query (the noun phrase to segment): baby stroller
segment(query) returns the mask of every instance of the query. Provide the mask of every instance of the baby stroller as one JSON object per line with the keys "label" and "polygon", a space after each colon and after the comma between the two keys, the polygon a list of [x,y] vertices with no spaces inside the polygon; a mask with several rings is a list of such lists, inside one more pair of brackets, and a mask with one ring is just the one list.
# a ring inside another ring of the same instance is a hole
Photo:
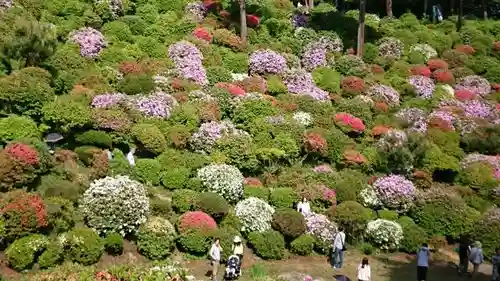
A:
{"label": "baby stroller", "polygon": [[231,255],[228,259],[226,266],[224,277],[224,281],[225,280],[231,281],[237,279],[240,275],[241,265],[239,257],[236,255]]}

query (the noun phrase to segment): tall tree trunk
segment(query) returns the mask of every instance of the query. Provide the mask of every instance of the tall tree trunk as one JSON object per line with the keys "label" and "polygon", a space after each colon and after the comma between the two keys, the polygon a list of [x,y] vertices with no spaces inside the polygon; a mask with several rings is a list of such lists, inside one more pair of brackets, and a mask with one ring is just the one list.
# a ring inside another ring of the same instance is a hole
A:
{"label": "tall tree trunk", "polygon": [[483,13],[484,20],[487,20],[488,18],[487,8],[486,5],[485,0],[483,0],[481,1],[482,5]]}
{"label": "tall tree trunk", "polygon": [[309,0],[308,8],[311,10],[314,6],[314,0]]}
{"label": "tall tree trunk", "polygon": [[359,17],[359,24],[357,46],[357,54],[360,58],[363,54],[364,45],[365,25],[365,16],[366,4],[366,0],[360,0],[360,5],[359,12],[360,10]]}
{"label": "tall tree trunk", "polygon": [[423,14],[424,18],[427,18],[428,16],[428,0],[424,0],[424,9]]}
{"label": "tall tree trunk", "polygon": [[457,25],[457,32],[459,32],[461,28],[463,23],[462,24],[463,20],[463,0],[459,0],[459,11]]}
{"label": "tall tree trunk", "polygon": [[245,0],[239,0],[240,14],[240,32],[241,40],[244,42],[246,42],[247,38],[247,26],[246,11]]}
{"label": "tall tree trunk", "polygon": [[455,11],[455,0],[451,0],[450,3],[450,10],[452,15],[454,15]]}
{"label": "tall tree trunk", "polygon": [[392,0],[386,0],[386,12],[388,17],[391,18],[393,17],[392,4]]}

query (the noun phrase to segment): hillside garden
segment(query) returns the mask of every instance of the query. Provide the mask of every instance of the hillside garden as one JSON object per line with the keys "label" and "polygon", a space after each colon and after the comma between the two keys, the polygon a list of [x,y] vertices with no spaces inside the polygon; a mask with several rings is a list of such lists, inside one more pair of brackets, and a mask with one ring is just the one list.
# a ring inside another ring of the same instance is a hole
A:
{"label": "hillside garden", "polygon": [[[82,271],[70,270],[74,280],[137,280],[150,281],[187,275],[181,267],[164,262],[179,252],[191,259],[204,259],[213,237],[220,237],[226,259],[234,236],[239,234],[254,254],[265,260],[282,260],[294,255],[326,255],[339,225],[347,230],[349,244],[366,252],[415,252],[424,241],[436,249],[465,236],[481,241],[488,257],[500,243],[500,186],[500,21],[491,20],[465,20],[457,32],[455,16],[436,24],[407,13],[397,18],[384,18],[366,13],[364,51],[356,50],[359,11],[351,10],[341,14],[329,3],[316,3],[313,8],[297,8],[288,0],[247,1],[243,7],[236,2],[137,1],[22,0],[0,4],[0,143],[0,238],[5,265],[18,272],[41,271],[41,280],[71,280],[61,264],[69,261],[82,267]],[[139,255],[157,265],[153,270],[141,268],[93,272],[84,268],[99,262],[104,255],[120,255],[126,246],[132,245]],[[314,214],[305,217],[294,208],[303,197],[310,201]]]}

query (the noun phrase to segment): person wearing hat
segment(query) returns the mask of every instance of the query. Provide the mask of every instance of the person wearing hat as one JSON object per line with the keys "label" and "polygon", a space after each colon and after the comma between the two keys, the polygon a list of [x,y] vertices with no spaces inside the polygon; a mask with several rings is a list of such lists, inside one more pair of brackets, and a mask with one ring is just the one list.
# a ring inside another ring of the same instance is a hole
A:
{"label": "person wearing hat", "polygon": [[235,236],[233,240],[232,251],[233,249],[233,254],[238,256],[241,264],[243,257],[243,252],[244,248],[240,237],[239,236]]}
{"label": "person wearing hat", "polygon": [[477,275],[479,267],[484,261],[484,257],[481,242],[477,241],[473,243],[475,244],[474,245],[470,252],[469,259],[470,261],[473,265],[473,271],[471,277],[475,277]]}

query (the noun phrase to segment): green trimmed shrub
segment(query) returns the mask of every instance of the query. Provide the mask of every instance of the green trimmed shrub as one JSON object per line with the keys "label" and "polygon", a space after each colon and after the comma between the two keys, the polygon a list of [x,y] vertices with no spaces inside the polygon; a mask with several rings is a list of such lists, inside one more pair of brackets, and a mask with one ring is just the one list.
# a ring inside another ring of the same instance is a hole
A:
{"label": "green trimmed shrub", "polygon": [[150,74],[139,74],[135,75],[131,74],[125,76],[123,80],[119,83],[118,88],[120,92],[132,95],[140,94],[144,94],[152,92],[155,88],[155,84]]}
{"label": "green trimmed shrub", "polygon": [[279,209],[273,214],[272,227],[276,230],[283,234],[286,239],[292,240],[296,238],[305,233],[306,229],[306,225],[304,217],[302,214],[293,209]]}
{"label": "green trimmed shrub", "polygon": [[341,75],[336,71],[326,67],[319,67],[314,70],[312,74],[313,75],[313,79],[316,85],[320,88],[328,92],[335,93],[339,93],[340,89]]}
{"label": "green trimmed shrub", "polygon": [[42,235],[38,234],[34,234],[15,240],[5,251],[5,256],[9,266],[18,271],[29,269],[34,265],[37,254],[41,253],[45,249],[49,243],[48,238]]}
{"label": "green trimmed shrub", "polygon": [[299,198],[295,191],[291,188],[276,188],[270,192],[269,201],[271,205],[277,208],[292,208],[294,204],[294,203],[298,202]]}
{"label": "green trimmed shrub", "polygon": [[65,234],[63,234],[65,238],[64,246],[67,251],[67,256],[71,261],[79,263],[83,265],[91,265],[98,262],[102,255],[104,251],[104,244],[102,240],[97,233],[93,230],[89,228],[83,227],[78,227]]}
{"label": "green trimmed shrub", "polygon": [[50,197],[45,200],[47,211],[47,215],[49,224],[52,229],[55,233],[62,233],[67,231],[73,228],[77,219],[77,212],[72,201],[59,197]]}
{"label": "green trimmed shrub", "polygon": [[153,153],[158,154],[165,150],[167,146],[167,142],[164,136],[158,127],[152,124],[141,123],[143,124],[137,124],[132,127],[132,134],[139,143],[147,150]]}
{"label": "green trimmed shrub", "polygon": [[119,255],[123,253],[124,244],[124,240],[122,236],[119,234],[115,232],[109,232],[111,233],[107,233],[104,239],[104,246],[107,253],[113,255]]}
{"label": "green trimmed shrub", "polygon": [[363,232],[366,227],[366,225],[373,217],[371,210],[354,201],[346,201],[339,204],[335,210],[334,219],[337,224],[345,228],[347,233],[349,233],[354,239],[358,239]]}
{"label": "green trimmed shrub", "polygon": [[76,135],[75,138],[76,141],[84,145],[91,145],[103,148],[110,148],[112,145],[113,141],[110,135],[107,133],[103,131],[90,130]]}
{"label": "green trimmed shrub", "polygon": [[158,160],[154,159],[150,159],[144,158],[146,159],[138,159],[134,168],[135,174],[136,176],[141,182],[154,185],[159,185],[160,181],[160,176],[162,168]]}
{"label": "green trimmed shrub", "polygon": [[147,227],[140,227],[137,237],[138,241],[138,251],[147,258],[151,260],[162,260],[169,256],[172,252],[175,246],[175,237],[174,233],[155,230]]}
{"label": "green trimmed shrub", "polygon": [[285,241],[283,235],[277,231],[271,230],[264,232],[252,232],[248,234],[248,240],[254,251],[256,255],[264,259],[271,260],[279,260],[285,258]]}
{"label": "green trimmed shrub", "polygon": [[216,237],[220,239],[220,244],[223,250],[221,257],[222,261],[226,261],[229,256],[233,254],[234,253],[230,250],[233,248],[231,248],[234,243],[234,237],[237,236],[241,237],[241,236],[240,232],[236,229],[230,226],[224,226],[220,228],[215,236]]}
{"label": "green trimmed shrub", "polygon": [[41,177],[40,180],[40,184],[38,188],[38,192],[45,198],[52,197],[59,197],[75,202],[79,199],[81,188],[80,186],[70,181],[53,174],[49,174]]}
{"label": "green trimmed shrub", "polygon": [[40,132],[38,129],[36,122],[29,118],[24,116],[11,115],[7,117],[0,119],[0,141],[5,142],[24,139],[29,138],[34,138],[38,139],[40,136]]}
{"label": "green trimmed shrub", "polygon": [[397,212],[392,210],[387,210],[386,209],[378,211],[378,216],[379,218],[391,221],[395,221],[397,220],[399,215],[398,214]]}
{"label": "green trimmed shrub", "polygon": [[263,200],[267,202],[269,200],[270,192],[269,188],[258,186],[244,186],[244,198],[255,197]]}
{"label": "green trimmed shrub", "polygon": [[312,254],[313,252],[314,247],[316,239],[311,235],[305,234],[303,234],[291,242],[290,246],[290,250],[294,253],[299,255],[306,256]]}
{"label": "green trimmed shrub", "polygon": [[423,243],[428,243],[429,238],[425,230],[416,224],[414,222],[411,218],[407,217],[402,217],[396,221],[401,225],[402,229],[403,227],[403,232],[404,236],[400,243],[400,249],[408,253],[416,253],[420,248]]}
{"label": "green trimmed shrub", "polygon": [[161,182],[163,186],[167,188],[172,190],[175,189],[181,189],[186,187],[188,181],[191,174],[191,173],[190,169],[182,167],[177,167],[179,168],[173,168],[163,172],[161,175]]}
{"label": "green trimmed shrub", "polygon": [[210,192],[205,192],[198,195],[196,206],[202,211],[213,217],[214,219],[219,220],[223,218],[227,214],[229,210],[229,205],[223,197],[218,194]]}
{"label": "green trimmed shrub", "polygon": [[482,216],[477,222],[473,230],[472,235],[476,241],[482,241],[482,246],[484,253],[485,257],[489,257],[494,255],[495,250],[500,244],[500,208],[494,208],[482,215]]}
{"label": "green trimmed shrub", "polygon": [[43,252],[38,258],[38,264],[41,269],[45,269],[54,267],[58,265],[63,262],[64,258],[64,250],[62,246],[59,242],[60,241],[54,241],[50,243],[49,243],[47,247]]}
{"label": "green trimmed shrub", "polygon": [[177,243],[180,250],[197,256],[202,256],[206,254],[209,249],[213,235],[213,233],[202,233],[199,231],[193,230],[189,230],[182,233],[180,233],[177,239]]}
{"label": "green trimmed shrub", "polygon": [[177,189],[179,190],[174,190],[172,194],[172,207],[175,212],[181,214],[190,211],[194,210],[198,199],[199,193],[195,191],[186,189]]}

